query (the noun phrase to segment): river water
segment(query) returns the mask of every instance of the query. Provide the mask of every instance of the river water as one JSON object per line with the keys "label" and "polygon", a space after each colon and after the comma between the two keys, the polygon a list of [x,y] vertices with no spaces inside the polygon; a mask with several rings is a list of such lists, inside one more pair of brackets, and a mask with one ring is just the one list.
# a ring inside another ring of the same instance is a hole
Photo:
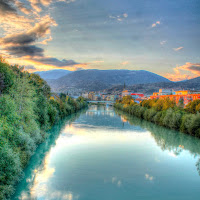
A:
{"label": "river water", "polygon": [[57,125],[50,131],[51,135],[44,144],[40,145],[25,171],[25,175],[22,181],[18,184],[16,192],[12,199],[35,200],[142,200],[200,200],[200,139],[196,138],[160,127],[146,121],[136,118],[115,110],[111,107],[101,106],[90,106],[89,109],[71,116]]}

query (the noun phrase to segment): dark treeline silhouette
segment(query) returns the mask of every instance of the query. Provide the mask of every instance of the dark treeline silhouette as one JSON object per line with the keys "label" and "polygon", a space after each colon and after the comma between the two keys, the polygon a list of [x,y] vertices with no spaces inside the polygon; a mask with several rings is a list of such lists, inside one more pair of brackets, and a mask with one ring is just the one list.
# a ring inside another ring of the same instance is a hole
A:
{"label": "dark treeline silhouette", "polygon": [[76,100],[63,94],[61,94],[55,98],[51,98],[51,90],[47,83],[36,74],[30,74],[22,69],[24,67],[12,66],[6,63],[1,58],[0,63],[0,159],[0,199],[8,199],[10,195],[14,192],[14,186],[23,174],[23,170],[31,157],[35,151],[37,146],[47,138],[47,131],[55,124],[65,117],[88,105],[84,98],[80,97]]}

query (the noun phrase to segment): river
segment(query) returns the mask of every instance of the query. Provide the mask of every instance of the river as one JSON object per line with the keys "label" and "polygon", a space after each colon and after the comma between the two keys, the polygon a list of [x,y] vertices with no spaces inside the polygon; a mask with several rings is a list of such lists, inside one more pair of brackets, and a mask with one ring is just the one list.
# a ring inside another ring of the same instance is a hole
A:
{"label": "river", "polygon": [[99,200],[172,200],[193,200],[200,199],[200,139],[195,138],[184,134],[163,128],[151,123],[123,113],[124,112],[116,111],[110,106],[97,106],[93,105],[88,109],[71,116],[58,124],[50,132],[50,137],[41,145],[38,148],[25,171],[24,177],[17,187],[16,192],[12,199],[31,200]]}

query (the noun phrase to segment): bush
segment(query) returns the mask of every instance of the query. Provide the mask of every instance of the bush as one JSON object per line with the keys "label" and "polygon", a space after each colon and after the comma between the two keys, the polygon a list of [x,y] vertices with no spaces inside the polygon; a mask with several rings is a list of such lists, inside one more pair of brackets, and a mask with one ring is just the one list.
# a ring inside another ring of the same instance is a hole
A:
{"label": "bush", "polygon": [[17,182],[22,174],[23,169],[27,164],[30,158],[33,154],[38,144],[42,142],[46,137],[46,132],[60,119],[88,105],[84,98],[80,98],[76,101],[70,97],[67,98],[65,94],[55,100],[50,100],[50,88],[45,81],[35,74],[30,74],[27,72],[22,72],[20,67],[16,66],[11,66],[5,63],[0,63],[0,199],[8,199],[11,194],[13,193],[14,189],[13,185]]}

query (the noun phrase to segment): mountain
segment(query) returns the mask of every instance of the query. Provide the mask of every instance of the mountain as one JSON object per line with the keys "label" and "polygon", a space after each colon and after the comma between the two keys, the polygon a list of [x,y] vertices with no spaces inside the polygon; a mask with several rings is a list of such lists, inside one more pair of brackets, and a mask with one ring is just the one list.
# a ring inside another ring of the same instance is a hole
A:
{"label": "mountain", "polygon": [[51,87],[54,92],[66,92],[71,90],[82,91],[97,91],[106,89],[116,85],[121,85],[125,83],[127,85],[142,84],[147,83],[170,82],[169,80],[165,78],[154,73],[142,70],[79,70],[81,71],[76,71],[66,75],[56,80],[52,80],[48,81]]}
{"label": "mountain", "polygon": [[[146,94],[151,94],[154,92],[158,92],[160,88],[172,89],[177,90],[192,90],[199,91],[200,89],[200,77],[195,78],[178,82],[162,82],[158,83],[142,84],[137,84],[125,87],[129,90],[136,92],[140,92]],[[123,85],[118,85],[107,89],[106,92],[113,92],[113,91],[117,92],[121,92],[123,89]]]}
{"label": "mountain", "polygon": [[42,71],[40,71],[34,73],[40,75],[40,77],[46,80],[51,79],[57,79],[62,77],[70,73],[71,73],[71,71],[60,69],[56,70]]}
{"label": "mountain", "polygon": [[199,90],[200,90],[200,77],[196,77],[198,78],[190,79],[185,81],[177,82],[177,84],[184,88],[192,89]]}

